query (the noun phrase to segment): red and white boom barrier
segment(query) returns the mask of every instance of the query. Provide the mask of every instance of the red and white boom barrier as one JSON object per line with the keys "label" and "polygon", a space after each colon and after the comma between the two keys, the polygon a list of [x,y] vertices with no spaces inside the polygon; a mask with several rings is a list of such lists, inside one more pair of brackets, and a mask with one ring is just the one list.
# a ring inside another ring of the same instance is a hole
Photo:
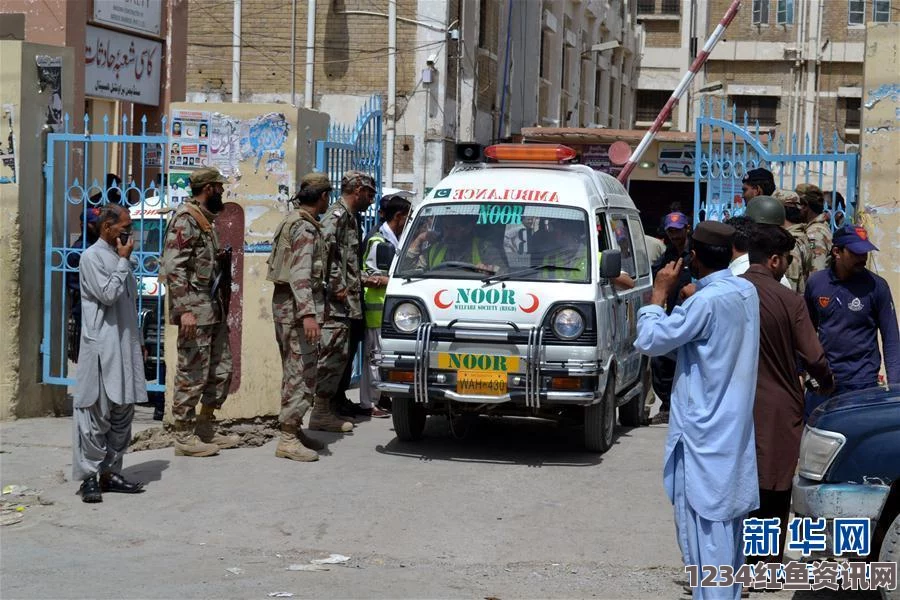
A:
{"label": "red and white boom barrier", "polygon": [[725,31],[738,12],[742,0],[733,0],[728,10],[704,45],[657,117],[652,125],[634,151],[618,176],[620,182],[625,183],[638,162],[663,124],[670,116],[675,105],[687,89],[696,74],[705,63],[713,49],[722,37]]}

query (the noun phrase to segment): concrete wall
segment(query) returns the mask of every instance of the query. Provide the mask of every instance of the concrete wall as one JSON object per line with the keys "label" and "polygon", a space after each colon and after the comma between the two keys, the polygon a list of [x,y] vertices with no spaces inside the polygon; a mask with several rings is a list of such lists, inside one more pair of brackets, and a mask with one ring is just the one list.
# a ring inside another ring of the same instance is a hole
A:
{"label": "concrete wall", "polygon": [[[0,131],[2,135],[0,146],[7,147],[10,132],[15,144],[16,183],[0,183],[0,305],[0,420],[18,417],[41,416],[65,411],[65,387],[41,385],[42,371],[40,344],[43,331],[43,275],[45,204],[43,166],[46,142],[47,93],[41,95],[35,56],[44,55],[62,58],[61,92],[64,112],[73,112],[75,65],[73,49],[12,41],[0,41]],[[0,165],[0,176],[10,176],[10,169]],[[55,198],[56,205],[63,206],[64,198]]]}
{"label": "concrete wall", "polygon": [[[239,158],[225,165],[219,164],[228,177],[224,202],[238,204],[243,215],[243,261],[240,275],[236,274],[229,325],[240,345],[231,344],[235,356],[235,384],[220,416],[224,418],[247,418],[279,414],[281,365],[275,340],[271,309],[272,284],[266,280],[269,245],[276,229],[288,209],[286,199],[295,191],[300,169],[307,169],[314,160],[315,145],[310,141],[324,138],[328,124],[327,116],[311,111],[299,110],[284,104],[243,104],[177,103],[172,110],[206,111],[235,122],[239,130],[258,117],[281,113],[288,126],[288,136],[277,146],[266,146],[262,154],[241,153]],[[166,327],[167,403],[171,407],[177,351],[177,328],[170,325]],[[216,223],[223,246],[227,241],[221,216]],[[240,242],[231,241],[233,247],[240,247]],[[213,123],[213,136],[217,128]]]}
{"label": "concrete wall", "polygon": [[877,273],[886,278],[893,292],[895,301],[900,300],[900,74],[897,69],[897,57],[900,52],[900,23],[869,25],[867,30],[865,75],[861,129],[860,197],[862,224],[868,228],[872,241],[881,250],[872,254],[872,266]]}

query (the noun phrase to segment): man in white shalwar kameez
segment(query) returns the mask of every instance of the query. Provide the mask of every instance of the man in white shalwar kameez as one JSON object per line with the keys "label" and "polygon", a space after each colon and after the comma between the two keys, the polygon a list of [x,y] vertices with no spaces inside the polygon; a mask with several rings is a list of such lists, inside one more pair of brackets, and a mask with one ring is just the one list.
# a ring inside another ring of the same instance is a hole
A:
{"label": "man in white shalwar kameez", "polygon": [[83,253],[79,267],[79,273],[82,301],[82,326],[73,407],[73,479],[83,482],[80,489],[84,503],[102,502],[101,492],[136,493],[142,491],[142,484],[129,482],[121,474],[123,457],[131,440],[131,428],[135,402],[147,402],[142,345],[138,326],[136,302],[137,291],[130,258],[134,243],[131,233],[131,219],[127,210],[117,203],[103,207],[98,223],[100,238]]}
{"label": "man in white shalwar kameez", "polygon": [[[681,259],[662,268],[656,276],[650,305],[639,310],[635,348],[649,356],[675,355],[676,363],[664,468],[664,485],[674,508],[676,533],[685,566],[696,565],[702,579],[702,566],[732,567],[735,574],[744,562],[742,539],[742,520],[759,505],[753,409],[755,397],[759,344],[759,300],[754,285],[728,271],[734,228],[722,223],[706,221],[698,226],[691,239],[691,272],[698,279],[695,293],[667,316],[664,307],[670,291],[676,284],[682,264]],[[741,584],[724,587],[692,587],[693,599],[739,599],[741,594]]]}

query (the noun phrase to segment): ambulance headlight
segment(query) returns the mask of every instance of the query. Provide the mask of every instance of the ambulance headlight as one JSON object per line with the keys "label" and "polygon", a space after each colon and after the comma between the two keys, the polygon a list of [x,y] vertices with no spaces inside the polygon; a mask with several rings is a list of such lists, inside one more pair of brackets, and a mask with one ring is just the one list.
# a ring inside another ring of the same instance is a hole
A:
{"label": "ambulance headlight", "polygon": [[393,323],[395,328],[402,333],[412,333],[419,327],[422,322],[422,312],[414,303],[408,302],[402,302],[394,309],[393,316]]}
{"label": "ambulance headlight", "polygon": [[574,340],[581,336],[585,329],[585,321],[583,316],[578,310],[571,308],[565,308],[556,312],[553,318],[552,327],[554,334],[559,338],[567,341]]}

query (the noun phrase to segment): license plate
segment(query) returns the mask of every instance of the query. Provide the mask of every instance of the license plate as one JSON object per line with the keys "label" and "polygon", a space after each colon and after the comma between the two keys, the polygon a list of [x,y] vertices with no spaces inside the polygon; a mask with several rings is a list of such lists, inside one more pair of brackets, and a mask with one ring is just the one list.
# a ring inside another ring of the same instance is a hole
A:
{"label": "license plate", "polygon": [[461,394],[470,395],[500,396],[507,393],[507,373],[497,372],[473,371],[460,370],[457,374],[457,393]]}
{"label": "license plate", "polygon": [[438,368],[451,370],[480,372],[518,372],[520,359],[516,356],[504,356],[483,354],[440,352],[438,356]]}

